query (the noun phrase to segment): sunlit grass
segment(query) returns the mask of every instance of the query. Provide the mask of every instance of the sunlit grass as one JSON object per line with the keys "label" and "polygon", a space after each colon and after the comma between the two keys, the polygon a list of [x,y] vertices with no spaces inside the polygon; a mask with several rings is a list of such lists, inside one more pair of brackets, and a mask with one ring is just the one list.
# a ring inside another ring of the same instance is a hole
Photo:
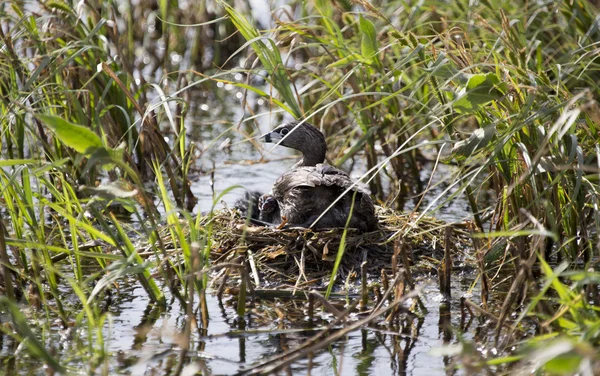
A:
{"label": "sunlit grass", "polygon": [[[153,304],[164,308],[171,297],[187,309],[186,334],[189,342],[196,298],[200,302],[201,328],[207,325],[206,297],[214,252],[212,218],[221,197],[236,187],[217,193],[209,212],[197,213],[189,179],[195,161],[185,125],[192,100],[188,92],[211,81],[230,84],[268,101],[270,113],[309,120],[327,134],[329,163],[340,166],[359,165],[375,199],[397,209],[405,209],[410,199],[434,189],[422,178],[423,165],[433,161],[454,166],[455,175],[442,178],[440,197],[431,197],[417,219],[431,214],[458,195],[466,195],[474,223],[471,227],[481,285],[494,286],[494,278],[512,276],[509,292],[502,301],[490,302],[488,287],[482,288],[482,299],[498,318],[496,344],[509,352],[512,336],[528,318],[538,333],[515,358],[511,352],[479,363],[490,367],[507,364],[550,371],[556,366],[536,344],[553,337],[554,350],[569,360],[573,373],[593,361],[600,338],[598,307],[600,111],[600,62],[598,55],[597,7],[588,1],[488,2],[385,2],[376,8],[368,2],[290,2],[289,15],[280,14],[270,30],[260,30],[246,12],[221,2],[201,2],[184,11],[177,2],[159,1],[157,10],[105,2],[73,8],[64,2],[28,3],[9,1],[0,6],[0,105],[2,150],[0,164],[0,241],[3,288],[2,309],[10,316],[12,327],[1,329],[26,346],[29,354],[60,373],[66,368],[38,337],[48,327],[32,323],[19,307],[23,303],[35,308],[49,322],[58,317],[62,325],[84,327],[89,358],[79,360],[92,372],[107,359],[103,331],[109,317],[101,307],[105,293],[133,274]],[[252,283],[242,271],[236,312],[243,318]],[[346,251],[344,231],[326,295],[331,293],[342,256]],[[253,123],[259,115],[243,100],[244,123]],[[481,190],[492,191],[496,202],[482,201],[477,194]],[[66,302],[65,289],[76,299],[76,312]],[[168,124],[173,136],[166,142],[161,125]],[[263,87],[251,83],[257,76],[267,81]],[[140,257],[141,248],[151,251],[152,257]],[[244,262],[226,267],[246,270]],[[244,65],[229,70],[243,58]],[[208,148],[221,144],[216,138]]]}

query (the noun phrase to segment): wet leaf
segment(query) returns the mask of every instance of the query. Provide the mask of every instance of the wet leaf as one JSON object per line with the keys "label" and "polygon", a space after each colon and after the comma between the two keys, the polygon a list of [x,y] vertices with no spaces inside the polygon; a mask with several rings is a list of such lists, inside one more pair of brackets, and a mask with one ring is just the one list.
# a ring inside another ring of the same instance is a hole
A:
{"label": "wet leaf", "polygon": [[461,344],[455,344],[451,345],[448,345],[436,348],[432,348],[428,353],[429,355],[434,356],[440,357],[445,356],[455,356],[460,355],[463,351],[463,345]]}
{"label": "wet leaf", "polygon": [[43,115],[39,114],[35,116],[45,123],[53,132],[59,140],[67,146],[72,148],[78,152],[87,155],[91,154],[95,150],[103,146],[102,141],[99,136],[86,127],[71,123],[62,118],[51,115]]}
{"label": "wet leaf", "polygon": [[495,73],[489,73],[485,74],[476,74],[469,77],[466,87],[458,99],[454,103],[455,110],[462,113],[470,113],[478,110],[483,105],[502,97],[507,90],[507,86],[505,83],[501,83],[498,77]]}
{"label": "wet leaf", "polygon": [[364,58],[370,61],[378,64],[380,63],[377,54],[378,50],[377,35],[375,28],[372,22],[365,18],[361,15],[359,19],[359,29],[362,35],[361,46],[361,53]]}
{"label": "wet leaf", "polygon": [[94,187],[82,186],[78,189],[87,193],[106,199],[126,198],[130,198],[135,197],[139,192],[135,189],[131,190],[127,190],[123,188],[120,184],[116,183],[109,183]]}
{"label": "wet leaf", "polygon": [[120,259],[119,260],[110,264],[105,270],[107,273],[97,282],[87,300],[87,304],[91,304],[97,295],[107,287],[115,283],[127,275],[132,275],[141,274],[145,272],[147,268],[145,265],[131,265],[131,259]]}

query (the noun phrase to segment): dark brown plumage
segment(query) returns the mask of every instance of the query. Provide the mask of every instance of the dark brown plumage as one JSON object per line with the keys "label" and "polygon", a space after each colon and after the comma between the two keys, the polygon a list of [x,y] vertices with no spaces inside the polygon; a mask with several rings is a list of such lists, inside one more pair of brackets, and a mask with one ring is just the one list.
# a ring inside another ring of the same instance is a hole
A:
{"label": "dark brown plumage", "polygon": [[256,191],[251,191],[253,192],[246,191],[243,197],[239,199],[235,202],[234,206],[241,214],[243,218],[247,217],[251,219],[259,219],[259,204],[261,193]]}
{"label": "dark brown plumage", "polygon": [[345,227],[349,217],[353,197],[355,197],[354,209],[348,227],[359,229],[363,231],[371,231],[377,229],[377,219],[374,212],[374,206],[368,192],[354,183],[346,173],[332,166],[324,164],[326,149],[326,143],[323,134],[315,127],[307,123],[292,122],[278,127],[271,132],[264,136],[264,141],[275,143],[301,151],[303,155],[302,159],[291,169],[278,178],[273,187],[273,196],[277,201],[281,216],[286,217],[288,225],[321,229],[335,227]]}
{"label": "dark brown plumage", "polygon": [[258,202],[259,215],[258,217],[259,221],[265,224],[277,225],[281,223],[281,218],[279,206],[276,200],[272,194],[267,193],[259,197]]}
{"label": "dark brown plumage", "polygon": [[254,191],[249,192],[247,191],[242,198],[240,198],[234,203],[234,208],[238,210],[243,218],[249,219],[251,223],[261,226],[270,225],[277,225],[281,223],[281,219],[279,205],[271,193],[261,194],[260,192]]}

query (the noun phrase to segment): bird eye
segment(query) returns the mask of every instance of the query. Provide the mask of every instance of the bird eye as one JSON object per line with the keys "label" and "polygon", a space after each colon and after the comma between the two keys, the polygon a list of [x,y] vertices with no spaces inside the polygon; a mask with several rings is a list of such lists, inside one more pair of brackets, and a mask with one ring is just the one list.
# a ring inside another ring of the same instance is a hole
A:
{"label": "bird eye", "polygon": [[288,134],[289,133],[289,129],[285,128],[283,128],[280,132],[281,135],[284,136]]}

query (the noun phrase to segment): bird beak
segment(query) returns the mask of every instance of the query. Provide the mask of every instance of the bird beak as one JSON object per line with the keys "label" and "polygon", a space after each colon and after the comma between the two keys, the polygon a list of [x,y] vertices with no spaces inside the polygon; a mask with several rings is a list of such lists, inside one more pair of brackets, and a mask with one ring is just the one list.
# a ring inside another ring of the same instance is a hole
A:
{"label": "bird beak", "polygon": [[261,137],[261,141],[267,143],[276,143],[282,139],[280,133],[276,132],[270,132],[268,133],[267,133]]}

